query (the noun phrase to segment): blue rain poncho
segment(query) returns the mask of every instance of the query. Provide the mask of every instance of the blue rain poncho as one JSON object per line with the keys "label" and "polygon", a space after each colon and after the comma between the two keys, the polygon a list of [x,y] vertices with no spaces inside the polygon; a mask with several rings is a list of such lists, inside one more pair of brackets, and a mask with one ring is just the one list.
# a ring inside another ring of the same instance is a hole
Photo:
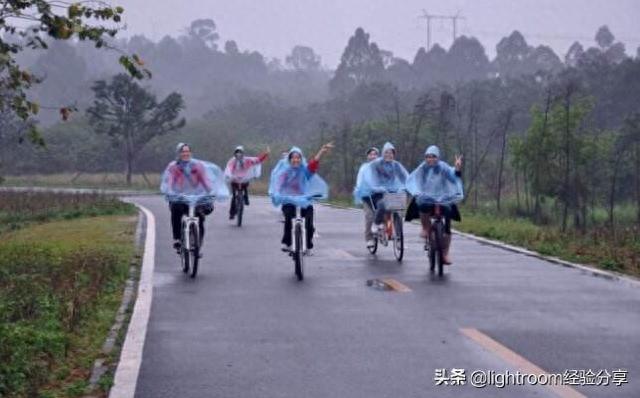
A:
{"label": "blue rain poncho", "polygon": [[291,204],[303,208],[311,206],[314,200],[325,199],[328,197],[328,187],[325,181],[319,176],[311,170],[304,156],[298,167],[293,167],[288,160],[292,153],[297,152],[302,156],[302,151],[296,147],[292,147],[287,158],[280,160],[271,173],[270,183],[268,192],[274,206],[278,206],[286,204]]}
{"label": "blue rain poncho", "polygon": [[[363,164],[360,168],[354,190],[354,200],[356,204],[361,204],[363,199],[369,197],[374,193],[397,192],[405,189],[405,185],[408,175],[407,171],[402,164],[397,161],[385,161],[382,157],[367,163]],[[383,149],[383,153],[388,149],[394,149],[390,143],[386,143]]]}
{"label": "blue rain poncho", "polygon": [[188,204],[210,203],[214,200],[219,201],[223,201],[229,197],[229,191],[224,181],[223,174],[220,168],[216,165],[212,163],[195,159],[185,162],[180,160],[169,163],[163,174],[160,190],[164,194],[167,201]]}
{"label": "blue rain poncho", "polygon": [[451,204],[459,202],[464,198],[462,181],[455,173],[455,169],[443,161],[439,160],[435,166],[429,166],[426,162],[422,162],[409,176],[406,186],[409,193],[415,197],[418,205],[427,204]]}

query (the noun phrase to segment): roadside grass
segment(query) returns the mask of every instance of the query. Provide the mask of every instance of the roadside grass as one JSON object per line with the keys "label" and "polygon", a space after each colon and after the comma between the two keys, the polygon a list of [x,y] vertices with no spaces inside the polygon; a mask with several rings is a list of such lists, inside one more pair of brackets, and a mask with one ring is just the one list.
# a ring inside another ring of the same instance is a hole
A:
{"label": "roadside grass", "polygon": [[[126,214],[82,218],[71,220],[58,220],[30,226],[1,235],[0,246],[0,397],[74,397],[84,395],[94,360],[101,355],[101,349],[121,301],[124,284],[129,274],[129,266],[135,255],[133,238],[136,222],[135,212],[129,207],[117,211]],[[108,381],[100,384],[106,393]]]}
{"label": "roadside grass", "polygon": [[49,221],[71,219],[90,216],[106,215],[129,214],[133,211],[134,206],[123,202],[114,196],[100,194],[56,192],[22,192],[0,191],[0,234],[21,228],[34,223],[40,223]]}
{"label": "roadside grass", "polygon": [[603,269],[615,271],[635,276],[640,277],[640,230],[633,226],[619,227],[613,232],[607,227],[590,227],[585,234],[575,231],[569,231],[562,233],[558,227],[536,225],[527,219],[508,217],[469,211],[462,209],[462,222],[455,224],[455,228],[461,231],[523,247],[547,255],[574,262],[591,264]]}
{"label": "roadside grass", "polygon": [[132,175],[132,184],[127,186],[124,174],[120,173],[58,173],[54,174],[7,175],[3,176],[5,186],[30,187],[30,186],[43,187],[76,188],[126,190],[157,191],[159,190],[161,179],[161,173],[154,173],[136,174]]}

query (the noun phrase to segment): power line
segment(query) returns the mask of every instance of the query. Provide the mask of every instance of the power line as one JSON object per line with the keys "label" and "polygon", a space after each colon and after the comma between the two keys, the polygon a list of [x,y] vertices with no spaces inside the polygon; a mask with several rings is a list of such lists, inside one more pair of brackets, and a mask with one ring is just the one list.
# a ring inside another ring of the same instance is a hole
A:
{"label": "power line", "polygon": [[423,18],[427,20],[427,51],[429,51],[431,47],[431,20],[450,20],[452,23],[452,27],[453,41],[455,41],[457,37],[457,20],[465,20],[466,18],[460,15],[460,11],[454,15],[442,15],[430,14],[425,10],[423,10],[423,15],[419,16],[419,18]]}

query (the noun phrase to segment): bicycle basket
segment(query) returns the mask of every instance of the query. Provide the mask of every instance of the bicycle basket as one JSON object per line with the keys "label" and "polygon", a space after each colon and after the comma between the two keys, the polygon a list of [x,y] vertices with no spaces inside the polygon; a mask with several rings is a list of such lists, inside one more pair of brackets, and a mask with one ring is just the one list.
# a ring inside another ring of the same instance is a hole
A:
{"label": "bicycle basket", "polygon": [[399,192],[395,193],[385,192],[383,198],[383,202],[385,207],[387,211],[405,210],[407,207],[407,196],[405,192]]}

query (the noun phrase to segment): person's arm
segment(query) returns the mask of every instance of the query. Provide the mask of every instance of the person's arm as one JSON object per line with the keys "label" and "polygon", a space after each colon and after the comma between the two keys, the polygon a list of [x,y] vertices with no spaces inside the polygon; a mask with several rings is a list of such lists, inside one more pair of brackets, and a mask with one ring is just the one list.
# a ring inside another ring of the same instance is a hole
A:
{"label": "person's arm", "polygon": [[309,172],[313,174],[314,173],[316,173],[319,167],[319,163],[321,158],[324,154],[328,152],[334,147],[333,143],[326,143],[328,144],[324,144],[321,148],[316,154],[309,162],[307,167]]}
{"label": "person's arm", "polygon": [[265,161],[269,156],[271,151],[269,146],[267,146],[266,150],[259,155],[258,157],[259,163],[261,163]]}
{"label": "person's arm", "polygon": [[328,144],[324,144],[321,148],[316,154],[313,159],[319,162],[319,161],[324,154],[330,151],[334,147],[333,143],[326,143]]}

